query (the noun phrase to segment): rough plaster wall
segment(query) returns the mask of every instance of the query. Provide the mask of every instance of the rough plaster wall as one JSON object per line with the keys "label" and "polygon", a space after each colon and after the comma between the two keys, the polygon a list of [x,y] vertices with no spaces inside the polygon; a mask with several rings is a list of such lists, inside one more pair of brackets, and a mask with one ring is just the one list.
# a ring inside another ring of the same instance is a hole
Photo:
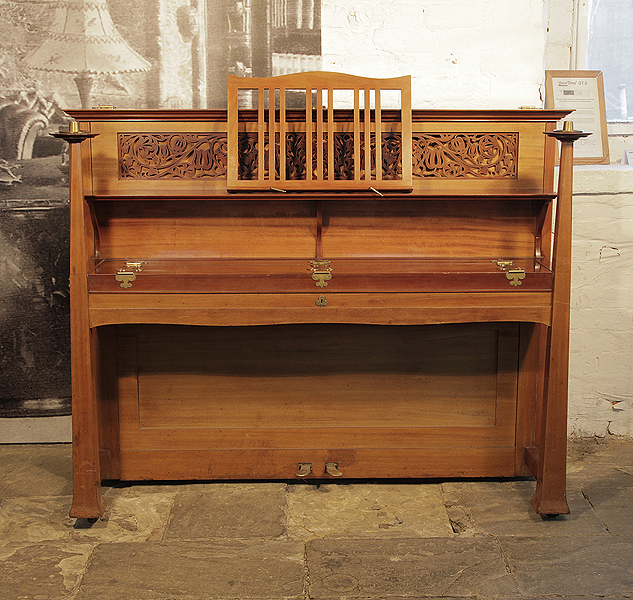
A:
{"label": "rough plaster wall", "polygon": [[[159,12],[160,48],[160,103],[162,108],[173,109],[186,109],[192,107],[192,96],[191,92],[192,80],[191,45],[183,40],[178,27],[178,20],[177,11],[180,6],[190,4],[184,0],[175,1],[171,0],[161,0]],[[184,97],[184,90],[188,92]]]}
{"label": "rough plaster wall", "polygon": [[633,167],[611,165],[607,167],[576,167],[574,186],[572,299],[570,344],[569,429],[571,434],[604,436],[609,434],[633,437],[633,277]]}
{"label": "rough plaster wall", "polygon": [[322,0],[322,35],[323,69],[375,77],[412,75],[412,99],[414,108],[515,108],[525,105],[541,106],[546,27],[546,1],[538,0],[384,0],[379,3],[372,0]]}
{"label": "rough plaster wall", "polygon": [[[633,258],[633,168],[613,164],[608,166],[575,167],[574,178],[573,253],[570,350],[569,411],[569,431],[571,435],[584,436],[620,435],[633,438],[633,281],[630,277]],[[549,0],[547,47],[545,57],[545,69],[563,69],[584,68],[584,43],[581,33],[575,41],[575,29],[584,26],[583,15],[586,11],[587,0]],[[624,148],[633,146],[631,138],[610,138],[611,161],[615,163],[622,157]],[[575,43],[577,53],[571,53]]]}
{"label": "rough plaster wall", "polygon": [[574,12],[574,0],[548,0],[547,32],[547,44],[545,54],[545,69],[558,70],[567,70],[573,68],[574,61],[572,57],[572,49],[574,41],[575,12]]}

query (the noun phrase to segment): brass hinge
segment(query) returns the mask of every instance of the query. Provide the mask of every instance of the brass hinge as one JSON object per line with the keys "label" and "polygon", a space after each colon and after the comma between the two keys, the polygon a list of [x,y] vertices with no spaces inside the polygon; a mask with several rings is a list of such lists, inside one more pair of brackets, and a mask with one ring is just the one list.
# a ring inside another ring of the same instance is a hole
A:
{"label": "brass hinge", "polygon": [[131,270],[138,272],[142,271],[143,265],[147,264],[147,261],[139,260],[126,260],[124,264],[125,264],[125,268]]}
{"label": "brass hinge", "polygon": [[515,264],[514,260],[498,259],[499,260],[495,260],[491,261],[492,263],[497,265],[497,267],[501,270],[505,270],[509,268],[509,267],[513,267],[516,265]]}
{"label": "brass hinge", "polygon": [[498,269],[506,272],[506,278],[514,288],[522,285],[522,281],[526,276],[526,272],[524,268],[516,267],[515,261],[510,259],[499,259],[490,261],[497,265]]}

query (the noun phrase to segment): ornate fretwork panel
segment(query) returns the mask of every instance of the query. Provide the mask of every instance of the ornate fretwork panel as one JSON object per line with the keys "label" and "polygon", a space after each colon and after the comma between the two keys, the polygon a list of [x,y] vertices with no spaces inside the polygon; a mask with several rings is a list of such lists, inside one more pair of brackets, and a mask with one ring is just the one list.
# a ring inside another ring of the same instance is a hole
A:
{"label": "ornate fretwork panel", "polygon": [[413,156],[413,177],[465,178],[517,178],[519,133],[414,133],[412,146]]}
{"label": "ornate fretwork panel", "polygon": [[119,165],[119,178],[124,179],[188,179],[226,177],[227,165],[227,135],[223,132],[216,133],[118,133]]}
{"label": "ornate fretwork panel", "polygon": [[[225,178],[227,174],[227,134],[223,132],[211,133],[122,133],[118,135],[119,157],[119,178],[124,179],[174,179]],[[518,161],[518,133],[414,133],[413,138],[413,177],[424,178],[516,178]],[[302,132],[286,132],[286,166],[285,179],[292,181],[306,180],[306,135]],[[345,132],[334,132],[334,180],[341,181],[354,179],[354,136]],[[402,141],[400,132],[382,134],[381,156],[383,180],[399,180],[402,176]],[[241,180],[254,180],[258,179],[258,134],[242,132],[238,135],[239,151],[239,176]],[[327,133],[323,141],[323,175],[328,178],[329,159]],[[275,179],[279,178],[280,155],[279,133],[275,134]],[[360,133],[360,170],[365,171],[365,135]],[[317,139],[312,138],[312,173],[317,173]],[[375,134],[371,133],[371,172],[375,174]],[[267,132],[264,137],[264,166],[270,164]],[[266,168],[265,177],[270,178]]]}
{"label": "ornate fretwork panel", "polygon": [[[286,179],[294,181],[306,180],[306,134],[301,132],[286,133]],[[334,132],[334,179],[338,181],[354,179],[354,136],[344,132]],[[401,133],[382,133],[382,154],[383,180],[397,180],[402,178]],[[241,180],[258,179],[258,137],[256,133],[241,133],[238,138],[239,159],[238,169]],[[327,134],[323,142],[323,176],[328,177],[328,151]],[[280,155],[279,150],[279,134],[276,134],[275,154],[276,178],[279,178]],[[312,169],[314,175],[317,171],[317,140],[312,139]],[[360,140],[360,167],[364,172],[365,160],[364,135],[361,131]],[[268,155],[269,149],[268,134],[264,135],[264,164],[269,165]],[[371,157],[375,158],[375,134],[371,134]],[[375,160],[371,161],[371,171],[375,174]],[[264,176],[269,177],[267,169]]]}
{"label": "ornate fretwork panel", "polygon": [[[381,137],[382,141],[381,147],[382,179],[392,181],[402,179],[402,158],[401,137],[400,133],[383,132]],[[352,134],[342,133],[335,133],[334,145],[335,157],[334,163],[335,169],[335,179],[354,179],[354,171],[353,148],[354,140]],[[370,139],[371,174],[375,174],[376,168],[375,159],[376,155],[375,146],[375,134],[373,132]],[[361,171],[365,171],[365,135],[361,131],[360,138],[360,165]],[[325,158],[328,158],[324,150]]]}

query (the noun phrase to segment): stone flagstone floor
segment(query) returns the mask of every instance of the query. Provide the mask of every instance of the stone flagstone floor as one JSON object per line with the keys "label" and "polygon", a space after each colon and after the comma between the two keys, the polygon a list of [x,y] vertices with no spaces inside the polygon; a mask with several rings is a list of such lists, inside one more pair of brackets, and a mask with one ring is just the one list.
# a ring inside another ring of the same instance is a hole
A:
{"label": "stone flagstone floor", "polygon": [[152,484],[116,485],[105,488],[108,507],[104,518],[87,528],[67,516],[72,497],[70,445],[0,445],[0,600],[275,600],[489,598],[512,599],[579,598],[633,599],[633,440],[608,439],[571,441],[568,468],[568,495],[572,514],[546,521],[532,513],[529,503],[535,485],[532,480],[473,480],[433,482],[340,482],[323,484],[270,482]]}

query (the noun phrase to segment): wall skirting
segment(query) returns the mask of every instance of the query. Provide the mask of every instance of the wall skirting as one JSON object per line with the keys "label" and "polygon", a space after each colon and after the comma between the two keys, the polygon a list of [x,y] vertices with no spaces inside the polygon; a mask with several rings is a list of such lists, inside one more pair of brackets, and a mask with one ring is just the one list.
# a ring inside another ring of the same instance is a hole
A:
{"label": "wall skirting", "polygon": [[48,443],[54,443],[69,442],[72,440],[71,425],[71,416],[55,417],[13,418],[0,419],[0,443],[7,444]]}

